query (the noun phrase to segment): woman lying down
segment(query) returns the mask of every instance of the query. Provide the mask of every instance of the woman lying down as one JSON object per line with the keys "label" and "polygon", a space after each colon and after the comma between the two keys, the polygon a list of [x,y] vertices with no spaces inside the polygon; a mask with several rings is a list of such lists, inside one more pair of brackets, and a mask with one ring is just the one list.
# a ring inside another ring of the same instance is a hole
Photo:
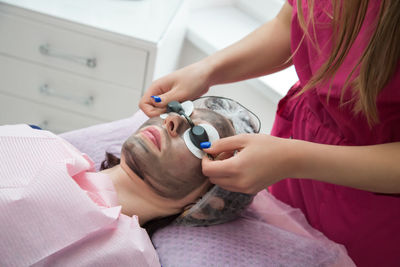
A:
{"label": "woman lying down", "polygon": [[122,147],[120,159],[108,154],[103,166],[104,170],[95,173],[92,160],[61,138],[47,131],[33,129],[26,125],[0,126],[0,226],[2,233],[0,247],[0,266],[88,266],[159,266],[159,260],[148,236],[141,226],[153,231],[161,224],[172,221],[187,225],[203,225],[218,224],[234,219],[251,201],[254,196],[229,192],[211,184],[201,171],[201,159],[204,155],[201,148],[206,142],[233,135],[237,132],[259,132],[259,122],[255,116],[231,100],[219,98],[205,98],[197,100],[194,108],[192,102],[174,103],[165,115],[150,119],[126,140]]}

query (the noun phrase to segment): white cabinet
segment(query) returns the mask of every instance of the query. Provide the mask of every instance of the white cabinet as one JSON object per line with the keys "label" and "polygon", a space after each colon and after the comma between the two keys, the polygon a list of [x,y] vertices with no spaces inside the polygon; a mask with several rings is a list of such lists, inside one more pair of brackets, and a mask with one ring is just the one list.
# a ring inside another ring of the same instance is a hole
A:
{"label": "white cabinet", "polygon": [[129,116],[137,110],[140,97],[152,80],[175,69],[183,41],[186,24],[186,8],[184,0],[143,0],[139,1],[89,0],[72,1],[68,0],[0,0],[0,124],[26,123],[39,125],[56,133]]}

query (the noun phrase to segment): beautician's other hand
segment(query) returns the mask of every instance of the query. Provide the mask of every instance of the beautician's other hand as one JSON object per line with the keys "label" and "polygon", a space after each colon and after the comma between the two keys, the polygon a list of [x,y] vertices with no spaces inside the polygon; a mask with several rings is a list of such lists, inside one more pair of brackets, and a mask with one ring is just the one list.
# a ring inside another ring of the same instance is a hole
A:
{"label": "beautician's other hand", "polygon": [[[175,100],[181,102],[188,100],[192,100],[199,97],[207,92],[210,86],[209,82],[210,66],[203,61],[200,61],[171,73],[153,82],[147,90],[140,101],[139,106],[144,112],[147,115],[151,117],[156,116],[166,111],[166,105],[171,101]],[[161,98],[161,102],[156,102],[151,96],[157,96]]]}
{"label": "beautician's other hand", "polygon": [[[204,175],[208,176],[211,182],[220,186],[226,190],[251,194],[254,194],[283,179],[290,176],[292,168],[290,162],[289,150],[291,147],[292,140],[288,139],[279,138],[264,134],[242,134],[234,136],[220,139],[212,144],[211,148],[203,150],[208,154],[217,155],[215,160],[210,160],[206,155],[202,161],[202,170]],[[239,151],[233,156],[235,150]]]}

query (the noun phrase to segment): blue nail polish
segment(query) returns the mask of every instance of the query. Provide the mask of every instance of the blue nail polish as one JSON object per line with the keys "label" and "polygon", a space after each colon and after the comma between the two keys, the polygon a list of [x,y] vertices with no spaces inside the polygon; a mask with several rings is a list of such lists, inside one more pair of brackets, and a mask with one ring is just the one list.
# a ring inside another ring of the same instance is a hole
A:
{"label": "blue nail polish", "polygon": [[156,102],[158,103],[161,102],[161,98],[158,96],[151,96],[155,101]]}
{"label": "blue nail polish", "polygon": [[201,145],[199,146],[203,149],[212,147],[211,146],[211,142],[203,142],[199,144]]}

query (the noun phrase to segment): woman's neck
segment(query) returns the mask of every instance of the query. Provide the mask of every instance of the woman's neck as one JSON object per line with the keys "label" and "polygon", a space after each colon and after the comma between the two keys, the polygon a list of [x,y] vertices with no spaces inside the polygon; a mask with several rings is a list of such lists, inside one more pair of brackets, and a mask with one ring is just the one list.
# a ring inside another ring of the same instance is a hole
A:
{"label": "woman's neck", "polygon": [[112,181],[118,197],[118,202],[122,208],[122,213],[128,216],[132,216],[134,215],[138,216],[140,225],[143,225],[147,222],[154,219],[171,215],[181,211],[171,208],[165,207],[156,197],[152,196],[152,192],[146,192],[148,189],[144,182],[133,172],[127,173],[121,165],[117,165],[112,168],[101,171],[108,175]]}

